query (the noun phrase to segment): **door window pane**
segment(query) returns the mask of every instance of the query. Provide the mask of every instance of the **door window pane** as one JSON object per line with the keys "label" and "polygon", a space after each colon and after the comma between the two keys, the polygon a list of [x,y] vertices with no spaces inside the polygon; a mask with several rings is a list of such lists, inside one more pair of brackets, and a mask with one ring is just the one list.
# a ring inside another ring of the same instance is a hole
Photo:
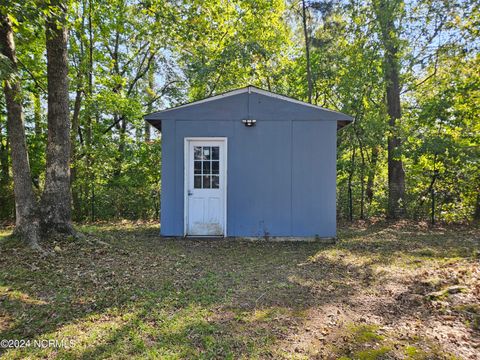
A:
{"label": "door window pane", "polygon": [[211,187],[217,189],[219,188],[219,176],[215,176],[215,175],[211,177]]}
{"label": "door window pane", "polygon": [[211,147],[203,147],[203,159],[206,160],[210,160],[211,158]]}
{"label": "door window pane", "polygon": [[202,166],[202,162],[200,161],[194,161],[194,174],[201,174]]}
{"label": "door window pane", "polygon": [[200,176],[194,176],[194,188],[202,188],[202,177]]}
{"label": "door window pane", "polygon": [[212,164],[208,161],[203,161],[203,174],[206,175],[210,175],[211,172],[211,168],[210,164]]}
{"label": "door window pane", "polygon": [[219,147],[217,146],[215,146],[211,148],[212,150],[212,160],[219,160]]}
{"label": "door window pane", "polygon": [[219,161],[212,161],[212,174],[219,174]]}
{"label": "door window pane", "polygon": [[203,179],[203,184],[202,188],[207,189],[205,188],[209,188],[211,187],[210,184],[210,176],[205,176],[204,174]]}
{"label": "door window pane", "polygon": [[198,160],[202,159],[202,147],[200,146],[195,146],[194,149],[194,160]]}

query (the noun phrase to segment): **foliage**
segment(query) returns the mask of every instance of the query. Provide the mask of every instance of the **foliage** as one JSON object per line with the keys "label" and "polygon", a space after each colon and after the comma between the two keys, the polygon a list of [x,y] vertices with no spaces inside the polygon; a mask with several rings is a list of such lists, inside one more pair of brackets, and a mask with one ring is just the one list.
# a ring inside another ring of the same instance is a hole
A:
{"label": "foliage", "polygon": [[288,57],[290,48],[289,29],[284,21],[285,11],[285,4],[283,0],[265,1],[230,1],[214,0],[209,2],[199,1],[186,1],[182,17],[185,21],[177,49],[180,54],[180,62],[189,87],[189,98],[197,99],[250,84],[274,90],[283,88],[282,69],[289,61]]}
{"label": "foliage", "polygon": [[[161,135],[143,124],[143,114],[250,84],[304,100],[308,100],[308,90],[301,2],[293,0],[177,1],[141,0],[69,0],[69,27],[70,95],[72,119],[72,185],[74,216],[77,221],[118,218],[157,218],[160,204]],[[355,123],[338,132],[338,217],[343,218],[366,218],[384,215],[387,207],[387,140],[389,132],[385,93],[386,85],[382,33],[388,13],[395,15],[395,33],[389,45],[396,47],[400,71],[402,116],[394,130],[403,142],[400,154],[406,173],[406,209],[411,218],[450,221],[471,221],[476,213],[480,218],[479,91],[480,77],[478,20],[480,8],[477,1],[441,1],[419,0],[388,2],[390,7],[379,9],[380,0],[306,1],[306,22],[309,41],[313,103],[355,116]],[[46,130],[46,75],[44,15],[55,10],[50,2],[14,1],[0,6],[0,10],[8,13],[14,24],[27,127],[27,138],[33,180],[38,195],[44,184]],[[10,220],[14,217],[13,192],[4,98],[0,95],[0,201],[0,218]],[[0,59],[1,78],[12,76],[7,65]]]}

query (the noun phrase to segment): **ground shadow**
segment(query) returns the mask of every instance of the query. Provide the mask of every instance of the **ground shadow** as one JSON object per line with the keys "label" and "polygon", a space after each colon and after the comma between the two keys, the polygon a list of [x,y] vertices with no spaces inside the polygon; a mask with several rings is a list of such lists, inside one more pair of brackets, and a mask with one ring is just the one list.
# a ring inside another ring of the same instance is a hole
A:
{"label": "ground shadow", "polygon": [[[338,244],[249,242],[208,240],[167,240],[157,237],[158,229],[101,227],[90,231],[92,241],[61,241],[50,246],[60,248],[56,255],[43,259],[26,249],[11,245],[0,247],[1,255],[6,261],[0,266],[1,312],[3,319],[0,338],[42,338],[70,333],[77,337],[82,331],[99,333],[90,346],[84,343],[75,350],[63,352],[79,358],[99,358],[111,356],[115,353],[158,356],[179,354],[183,357],[211,357],[268,355],[277,341],[302,324],[307,310],[350,299],[370,285],[372,281],[381,281],[378,274],[373,275],[373,266],[380,262],[388,262],[400,253],[409,254],[426,247],[434,250],[434,257],[453,252],[468,253],[471,249],[467,243],[456,244],[446,239],[448,250],[443,249],[436,235],[427,234],[414,243],[400,244],[392,238],[382,239],[385,234],[380,227],[364,239],[352,230]],[[357,264],[328,256],[330,252],[352,252],[368,260]],[[112,329],[95,330],[103,320]],[[7,352],[13,357],[28,354],[28,348],[22,352]],[[100,239],[103,243],[96,243],[92,237]]]}

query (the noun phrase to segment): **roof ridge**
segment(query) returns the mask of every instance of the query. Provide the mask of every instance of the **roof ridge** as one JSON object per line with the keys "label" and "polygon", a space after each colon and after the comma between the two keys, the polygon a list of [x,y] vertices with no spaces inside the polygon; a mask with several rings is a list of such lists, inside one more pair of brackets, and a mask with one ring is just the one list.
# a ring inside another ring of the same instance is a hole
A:
{"label": "roof ridge", "polygon": [[346,116],[348,118],[344,121],[353,121],[352,117],[339,111],[333,110],[317,105],[309,103],[284,95],[260,88],[256,86],[250,84],[244,87],[231,90],[215,95],[198,100],[190,102],[173,107],[148,114],[143,117],[152,119],[152,116],[186,107],[220,99],[226,97],[232,96],[248,92],[248,96],[253,92],[261,95],[276,98],[294,103],[305,106]]}

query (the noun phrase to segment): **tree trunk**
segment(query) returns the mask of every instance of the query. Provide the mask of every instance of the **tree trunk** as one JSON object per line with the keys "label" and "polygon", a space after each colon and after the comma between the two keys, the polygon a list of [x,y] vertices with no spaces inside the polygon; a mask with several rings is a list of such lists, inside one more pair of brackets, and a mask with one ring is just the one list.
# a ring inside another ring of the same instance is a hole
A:
{"label": "tree trunk", "polygon": [[[42,112],[40,90],[37,86],[32,94],[34,114],[34,126],[35,136],[38,142],[42,140]],[[32,179],[34,187],[39,191],[40,185],[40,177],[43,169],[37,168],[33,168],[32,173]]]}
{"label": "tree trunk", "polygon": [[306,5],[305,0],[302,0],[302,17],[304,37],[305,42],[306,58],[306,69],[307,73],[308,91],[308,102],[312,104],[312,98],[313,88],[311,72],[310,55],[310,43],[308,34],[306,12]]}
{"label": "tree trunk", "polygon": [[360,195],[360,219],[363,220],[365,219],[365,158],[362,146],[360,146],[361,159],[362,161],[360,173],[361,197]]}
{"label": "tree trunk", "polygon": [[[89,181],[85,189],[85,193],[89,198],[90,218],[92,222],[95,220],[95,176],[93,167],[94,165],[94,159],[92,154],[93,144],[93,115],[91,111],[87,112],[86,125],[86,158],[87,178]],[[92,20],[93,10],[94,12],[92,0],[88,1],[88,85],[86,97],[87,99],[91,100],[93,95],[93,87],[94,83],[93,81],[94,61],[93,57],[94,45],[94,36]],[[85,214],[88,215],[88,207]]]}
{"label": "tree trunk", "polygon": [[378,147],[377,148],[376,146],[372,148],[371,155],[371,168],[368,174],[366,190],[366,195],[368,204],[370,205],[373,199],[374,193],[373,189],[376,171],[376,166],[378,159],[379,152]]}
{"label": "tree trunk", "polygon": [[[77,157],[77,145],[76,138],[79,129],[80,113],[82,98],[82,94],[81,83],[83,79],[81,75],[81,70],[79,70],[78,81],[79,83],[77,87],[72,118],[71,143],[71,153],[70,160],[73,165]],[[78,191],[74,190],[77,189],[73,186],[76,179],[77,171],[76,167],[74,165],[71,169],[70,183],[72,188],[72,192],[73,208],[76,218],[80,218],[80,209],[81,205],[79,196]]]}
{"label": "tree trunk", "polygon": [[71,148],[69,108],[67,47],[66,6],[60,0],[55,3],[56,14],[48,17],[46,21],[47,76],[48,80],[48,139],[47,146],[45,187],[42,199],[42,225],[45,232],[49,232],[65,234],[75,234],[71,221],[70,165],[70,152]]}
{"label": "tree trunk", "polygon": [[151,127],[149,123],[145,121],[144,130],[144,138],[146,143],[150,142],[151,138]]}
{"label": "tree trunk", "polygon": [[[155,97],[155,93],[154,89],[155,85],[154,78],[154,68],[153,66],[149,68],[148,73],[148,90],[147,95],[149,99],[148,105],[147,108],[147,113],[149,113],[153,112],[153,102],[152,102]],[[149,123],[145,121],[144,126],[144,138],[145,142],[149,142],[151,139],[151,127]]]}
{"label": "tree trunk", "polygon": [[349,217],[349,221],[353,222],[353,192],[352,188],[353,184],[352,185],[355,168],[355,158],[356,148],[354,147],[352,152],[351,159],[351,163],[349,175],[348,180],[348,197]]}
{"label": "tree trunk", "polygon": [[480,178],[479,176],[477,183],[477,194],[476,199],[475,210],[473,218],[475,222],[480,222]]}
{"label": "tree trunk", "polygon": [[32,95],[33,95],[34,118],[34,123],[35,135],[39,138],[42,134],[42,123],[41,125],[42,113],[41,103],[40,92],[39,94],[40,89],[36,88]]}
{"label": "tree trunk", "polygon": [[118,147],[117,153],[115,157],[115,164],[113,168],[113,179],[116,179],[121,176],[122,164],[124,156],[126,136],[126,122],[124,118],[119,116],[115,114],[113,117],[114,123],[116,123],[115,127],[119,133],[119,138]]}
{"label": "tree trunk", "polygon": [[476,205],[474,215],[474,221],[476,222],[480,222],[480,189],[477,194],[476,201]]}
{"label": "tree trunk", "polygon": [[2,204],[6,204],[6,200],[3,196],[7,197],[6,189],[4,189],[10,181],[9,170],[9,159],[8,155],[9,149],[9,144],[7,136],[4,136],[2,125],[0,123],[0,183],[0,188],[2,189],[0,193],[0,199],[3,199]]}
{"label": "tree trunk", "polygon": [[388,138],[388,186],[389,190],[388,199],[388,210],[387,214],[389,218],[395,219],[406,216],[405,205],[405,174],[400,152],[401,140],[397,135],[396,122],[401,117],[400,112],[400,91],[398,83],[398,71],[393,71],[386,77],[391,79],[393,85],[387,85],[387,102],[390,119],[389,123],[390,127],[390,134]]}
{"label": "tree trunk", "polygon": [[[14,186],[16,218],[16,225],[14,233],[20,237],[29,244],[34,247],[39,247],[39,223],[37,215],[37,205],[33,189],[25,134],[23,109],[21,101],[21,88],[20,81],[16,79],[8,79],[4,81],[4,89],[7,111],[7,117],[8,135],[10,140]],[[12,25],[8,16],[4,14],[0,14],[0,45],[2,53],[9,61],[13,75],[17,72],[17,63]]]}
{"label": "tree trunk", "polygon": [[9,171],[10,166],[9,163],[9,141],[8,136],[5,130],[4,134],[4,129],[0,124],[0,204],[3,204],[0,208],[0,219],[13,219],[14,217],[12,209],[13,205],[12,196],[9,185],[11,181]]}
{"label": "tree trunk", "polygon": [[396,7],[400,5],[400,0],[394,1],[378,0],[377,16],[380,23],[382,40],[384,48],[384,77],[386,85],[387,104],[389,119],[388,154],[388,201],[387,218],[395,219],[406,216],[405,205],[405,174],[401,157],[401,140],[398,134],[397,121],[401,120],[400,86],[399,71],[400,64],[399,57],[399,41],[396,27],[394,23]]}

